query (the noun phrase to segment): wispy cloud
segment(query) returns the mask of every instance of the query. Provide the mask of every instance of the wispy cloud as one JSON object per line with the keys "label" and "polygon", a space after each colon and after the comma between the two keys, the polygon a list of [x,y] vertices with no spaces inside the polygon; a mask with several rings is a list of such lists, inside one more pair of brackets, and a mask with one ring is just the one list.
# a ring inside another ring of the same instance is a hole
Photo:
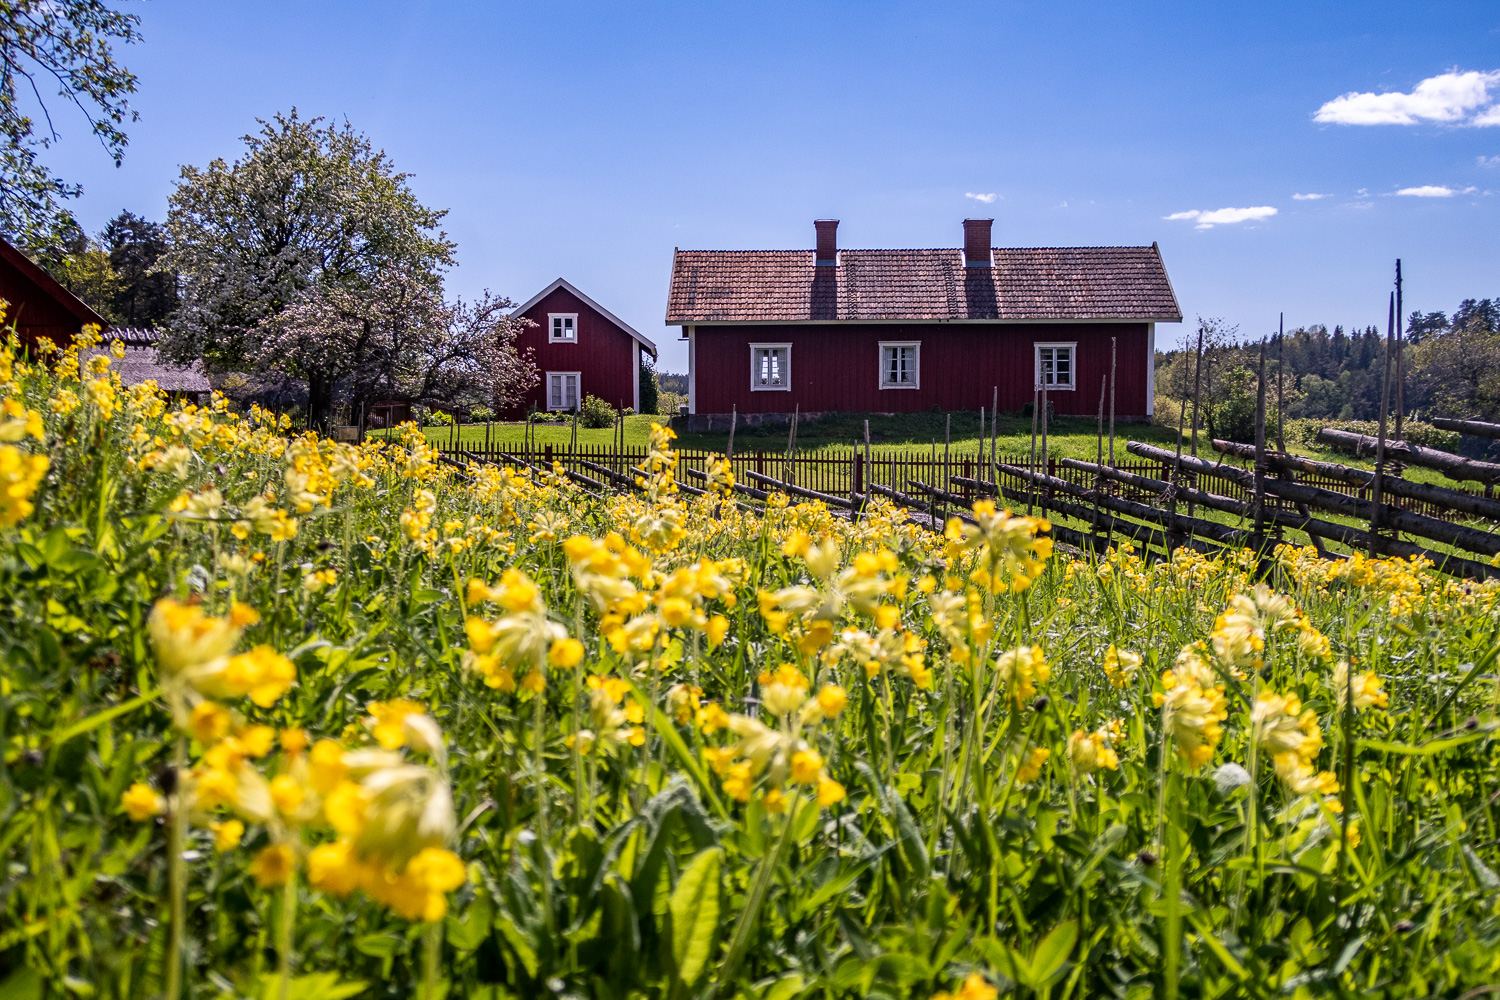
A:
{"label": "wispy cloud", "polygon": [[1191,220],[1196,221],[1196,229],[1207,229],[1216,226],[1265,219],[1277,214],[1278,210],[1270,206],[1241,208],[1224,208],[1210,211],[1192,210],[1174,213],[1164,217],[1168,220],[1178,221]]}
{"label": "wispy cloud", "polygon": [[1500,72],[1461,71],[1454,70],[1422,80],[1408,93],[1350,92],[1325,103],[1314,114],[1314,121],[1350,125],[1414,125],[1426,122],[1483,126],[1500,124]]}
{"label": "wispy cloud", "polygon": [[999,197],[997,193],[980,193],[966,192],[965,197],[972,199],[985,204],[989,204],[994,202]]}
{"label": "wispy cloud", "polygon": [[1455,188],[1444,185],[1423,185],[1399,189],[1394,193],[1399,196],[1430,198],[1446,198],[1461,194],[1475,193],[1476,187]]}
{"label": "wispy cloud", "polygon": [[1294,193],[1292,196],[1293,199],[1299,201],[1313,201],[1331,197],[1331,194],[1319,193]]}
{"label": "wispy cloud", "polygon": [[1500,155],[1488,156],[1481,155],[1477,157],[1477,166],[1488,168],[1500,167]]}

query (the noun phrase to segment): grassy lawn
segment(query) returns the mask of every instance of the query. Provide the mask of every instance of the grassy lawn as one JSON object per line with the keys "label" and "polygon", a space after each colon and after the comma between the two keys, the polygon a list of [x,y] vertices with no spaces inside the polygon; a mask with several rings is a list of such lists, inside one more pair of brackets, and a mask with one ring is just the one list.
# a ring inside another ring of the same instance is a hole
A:
{"label": "grassy lawn", "polygon": [[[897,416],[869,415],[872,452],[881,454],[943,451],[947,414],[921,413]],[[797,451],[811,454],[830,448],[846,449],[863,441],[864,414],[845,414],[798,422]],[[1056,417],[1049,431],[1049,450],[1053,456],[1093,460],[1097,445],[1097,421],[1086,418]],[[785,453],[788,426],[738,427],[735,437],[735,453]],[[1012,456],[1028,454],[1031,446],[1031,421],[1016,414],[1002,414],[999,423],[998,452]],[[1116,460],[1122,460],[1124,441],[1141,440],[1164,447],[1174,446],[1175,430],[1138,423],[1116,423]],[[981,441],[978,412],[952,413],[951,446],[954,454],[975,454]],[[679,432],[677,445],[682,451],[725,451],[728,432],[702,433]],[[566,447],[572,438],[572,425],[537,424],[533,436],[541,446]],[[632,448],[646,447],[650,424],[663,418],[644,416],[626,417],[626,446]],[[493,424],[492,439],[502,447],[519,447],[527,430],[522,423]],[[610,446],[615,436],[611,428],[592,430],[579,427],[579,443],[588,446]],[[486,432],[485,424],[461,427],[461,441],[468,445],[484,443]],[[446,443],[452,435],[448,428],[428,428],[429,440]]]}

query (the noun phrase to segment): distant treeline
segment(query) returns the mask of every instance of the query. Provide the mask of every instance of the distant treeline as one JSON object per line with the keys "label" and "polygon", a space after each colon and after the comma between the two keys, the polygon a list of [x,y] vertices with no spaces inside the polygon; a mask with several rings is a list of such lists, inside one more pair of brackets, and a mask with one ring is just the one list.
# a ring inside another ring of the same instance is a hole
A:
{"label": "distant treeline", "polygon": [[[1452,314],[1413,312],[1407,320],[1399,383],[1406,415],[1443,416],[1500,421],[1500,298],[1496,299],[1465,299]],[[1268,411],[1273,420],[1279,386],[1284,418],[1336,421],[1378,420],[1384,369],[1384,332],[1374,327],[1347,331],[1341,326],[1312,325],[1288,331],[1279,345],[1274,336],[1265,343]],[[1243,440],[1252,439],[1261,342],[1240,339],[1237,328],[1215,319],[1199,319],[1204,342],[1199,395],[1199,426],[1214,436]],[[1187,423],[1191,424],[1198,329],[1188,334],[1188,350],[1157,351],[1157,420],[1177,425],[1183,400],[1188,400]],[[1393,380],[1391,404],[1394,413],[1397,397]]]}

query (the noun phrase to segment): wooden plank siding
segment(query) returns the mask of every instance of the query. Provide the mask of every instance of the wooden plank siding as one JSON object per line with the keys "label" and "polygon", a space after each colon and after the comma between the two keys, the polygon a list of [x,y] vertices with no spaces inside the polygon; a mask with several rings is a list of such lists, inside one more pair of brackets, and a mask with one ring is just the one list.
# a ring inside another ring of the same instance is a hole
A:
{"label": "wooden plank siding", "polygon": [[[693,334],[693,411],[697,414],[740,414],[808,412],[908,412],[989,408],[997,385],[1001,411],[1017,411],[1032,400],[1034,347],[1036,343],[1077,342],[1075,389],[1048,392],[1057,414],[1088,415],[1097,413],[1100,383],[1110,370],[1111,337],[1117,338],[1118,363],[1115,409],[1118,418],[1144,417],[1149,413],[1148,382],[1152,363],[1148,346],[1150,323],[1125,323],[1004,323],[769,325],[696,325]],[[881,389],[878,382],[881,341],[920,341],[919,388]],[[790,343],[790,390],[777,391],[751,390],[751,343]]]}
{"label": "wooden plank siding", "polygon": [[[521,403],[503,416],[510,418],[523,417],[533,404],[540,410],[547,410],[547,371],[579,372],[579,403],[588,395],[598,396],[613,407],[632,407],[636,406],[635,379],[639,363],[638,344],[631,336],[566,288],[558,287],[521,314],[535,324],[517,336],[517,351],[535,364],[540,382],[525,394]],[[548,316],[553,313],[577,313],[577,343],[549,343]]]}

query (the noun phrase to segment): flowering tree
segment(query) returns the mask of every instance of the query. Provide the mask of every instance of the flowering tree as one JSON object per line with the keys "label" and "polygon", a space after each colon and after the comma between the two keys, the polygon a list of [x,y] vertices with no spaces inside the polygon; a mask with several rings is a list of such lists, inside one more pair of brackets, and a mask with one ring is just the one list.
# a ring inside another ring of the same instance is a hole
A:
{"label": "flowering tree", "polygon": [[397,272],[379,276],[368,289],[319,288],[265,322],[249,359],[259,370],[282,370],[301,378],[323,377],[350,386],[356,409],[363,403],[387,394],[410,399],[475,400],[499,410],[513,404],[537,381],[535,366],[518,355],[513,342],[525,320],[510,317],[511,300],[486,294],[472,304],[444,302],[440,292],[424,282]]}
{"label": "flowering tree", "polygon": [[[411,301],[440,295],[441,271],[452,264],[454,245],[438,227],[445,213],[423,206],[388,158],[348,124],[323,126],[320,119],[301,120],[295,110],[261,123],[260,133],[245,136],[246,155],[232,163],[214,159],[205,170],[187,165],[170,200],[167,224],[171,247],[159,267],[181,275],[181,303],[160,346],[170,359],[185,363],[202,357],[210,370],[292,375],[308,382],[310,424],[324,425],[331,409],[336,383],[379,362],[374,325],[360,319],[369,309],[348,307],[361,300],[392,305],[389,281],[400,282]],[[346,313],[354,317],[321,333],[313,317],[334,321]]]}

